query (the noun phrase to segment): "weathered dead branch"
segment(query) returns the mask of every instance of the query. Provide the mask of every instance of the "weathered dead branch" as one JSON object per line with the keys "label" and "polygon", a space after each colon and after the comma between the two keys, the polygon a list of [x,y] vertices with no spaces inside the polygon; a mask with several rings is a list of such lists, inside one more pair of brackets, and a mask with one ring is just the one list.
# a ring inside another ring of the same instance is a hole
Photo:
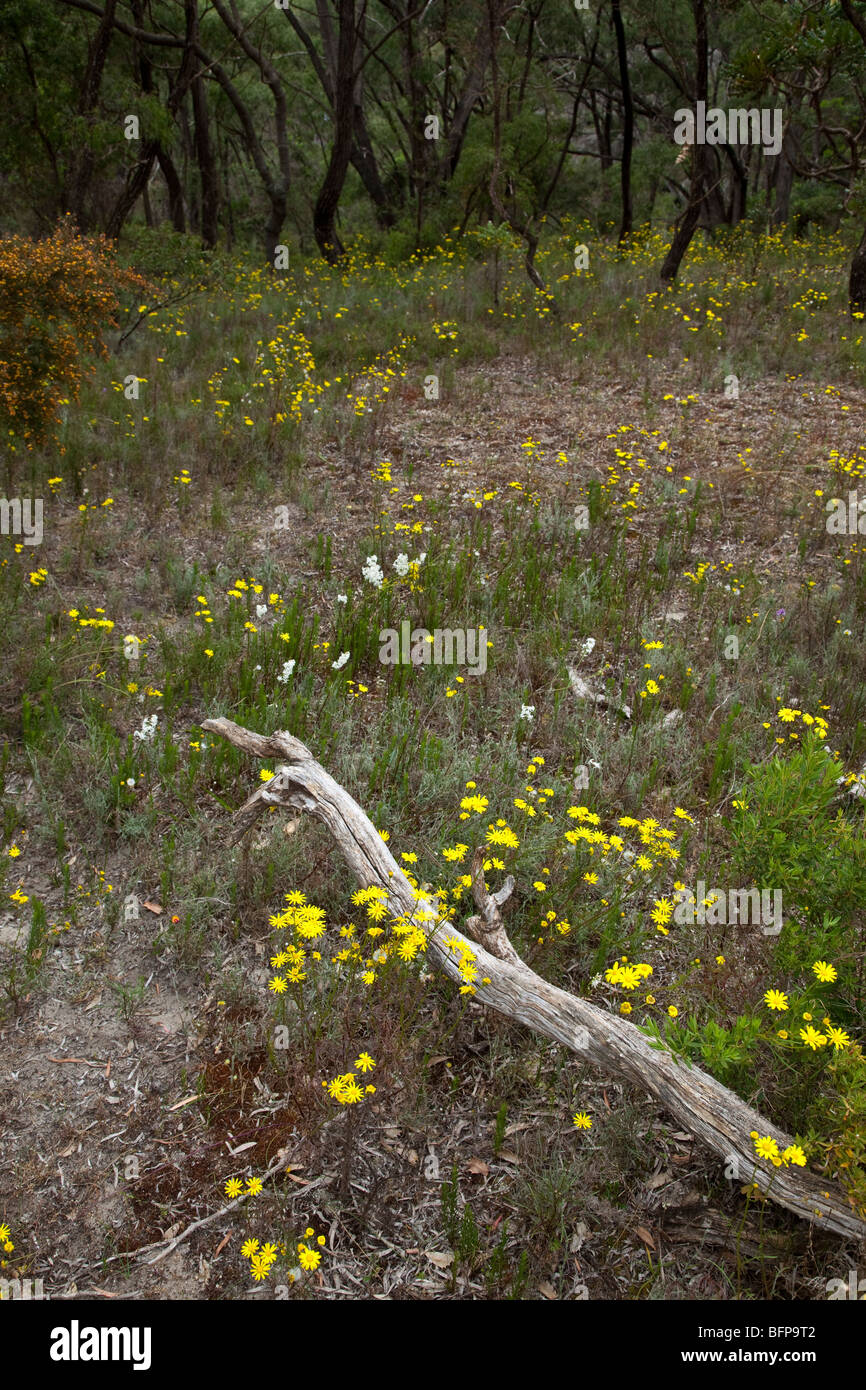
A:
{"label": "weathered dead branch", "polygon": [[[742,1183],[754,1183],[769,1198],[817,1227],[851,1238],[866,1239],[866,1222],[839,1187],[807,1169],[794,1166],[777,1167],[754,1157],[750,1135],[772,1136],[783,1151],[793,1140],[705,1072],[655,1048],[634,1025],[546,982],[522,961],[507,938],[499,910],[514,885],[507,881],[495,896],[483,884],[483,853],[476,853],[472,867],[473,891],[479,914],[466,923],[477,939],[471,942],[449,923],[430,932],[426,956],[453,980],[460,982],[460,952],[445,943],[444,936],[471,947],[479,970],[476,1000],[574,1051],[600,1072],[648,1091],[672,1116],[738,1172]],[[313,757],[305,745],[287,733],[259,736],[224,718],[204,720],[203,727],[258,758],[283,760],[275,776],[255,791],[236,814],[235,844],[263,811],[276,806],[308,812],[327,826],[356,879],[364,887],[376,885],[388,891],[388,908],[396,917],[436,912],[435,902],[418,896],[364,811]]]}

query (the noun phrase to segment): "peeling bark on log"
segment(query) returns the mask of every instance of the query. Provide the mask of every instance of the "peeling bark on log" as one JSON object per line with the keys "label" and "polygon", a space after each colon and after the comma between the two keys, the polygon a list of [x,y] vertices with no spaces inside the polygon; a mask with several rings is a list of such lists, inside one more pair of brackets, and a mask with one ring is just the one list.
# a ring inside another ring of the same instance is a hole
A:
{"label": "peeling bark on log", "polygon": [[[708,1074],[653,1046],[634,1025],[546,982],[525,965],[507,939],[498,909],[513,887],[506,882],[496,895],[487,893],[483,878],[483,851],[477,851],[472,865],[473,891],[480,913],[466,924],[479,938],[470,941],[450,922],[428,932],[427,958],[458,984],[460,953],[444,944],[445,935],[463,942],[473,951],[480,974],[475,999],[569,1049],[603,1073],[649,1092],[667,1112],[728,1164],[737,1163],[741,1182],[755,1183],[768,1198],[820,1229],[858,1240],[866,1240],[866,1221],[840,1187],[803,1167],[777,1167],[754,1156],[750,1136],[752,1131],[773,1137],[782,1151],[794,1140]],[[253,793],[235,815],[237,829],[230,843],[236,843],[264,811],[275,806],[309,813],[326,825],[361,887],[376,885],[388,891],[388,909],[396,916],[435,911],[435,903],[417,894],[363,810],[314,758],[304,744],[284,731],[263,737],[223,718],[205,720],[202,727],[258,758],[282,760],[276,775]]]}

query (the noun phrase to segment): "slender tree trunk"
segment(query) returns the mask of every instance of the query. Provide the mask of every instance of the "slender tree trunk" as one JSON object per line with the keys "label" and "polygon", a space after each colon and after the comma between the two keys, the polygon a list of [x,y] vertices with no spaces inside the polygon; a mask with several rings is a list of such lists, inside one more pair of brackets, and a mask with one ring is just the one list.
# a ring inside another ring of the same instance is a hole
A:
{"label": "slender tree trunk", "polygon": [[611,158],[608,138],[609,134],[609,126],[606,131],[604,119],[600,116],[598,107],[597,94],[595,90],[591,88],[589,96],[589,103],[594,125],[600,161],[601,172],[606,172],[611,163]]}
{"label": "slender tree trunk", "polygon": [[222,185],[224,192],[226,213],[225,222],[227,250],[231,253],[235,242],[235,232],[231,186],[231,163],[229,158],[228,137],[223,140],[222,153]]}
{"label": "slender tree trunk", "polygon": [[490,55],[492,90],[493,130],[493,165],[488,186],[489,198],[496,213],[524,242],[526,248],[524,265],[528,278],[535,288],[544,291],[547,287],[534,262],[539,239],[532,226],[533,216],[529,215],[523,223],[519,222],[515,215],[510,215],[503,203],[499,188],[501,176],[501,95],[497,59],[497,52],[500,30],[514,6],[500,0],[487,0],[487,13],[490,35]]}
{"label": "slender tree trunk", "polygon": [[216,245],[218,236],[220,197],[217,170],[210,133],[210,124],[207,97],[202,77],[199,72],[191,83],[191,94],[194,120],[195,148],[200,184],[200,233],[205,247],[212,248]]}
{"label": "slender tree trunk", "polygon": [[[849,282],[849,313],[854,314],[866,314],[866,229],[863,234],[851,262]],[[845,16],[858,33],[866,47],[866,15],[856,10],[850,0],[841,0],[841,7]]]}
{"label": "slender tree trunk", "polygon": [[[692,149],[692,171],[688,205],[677,225],[671,245],[660,270],[660,277],[663,283],[670,283],[675,280],[682,260],[689,246],[698,224],[704,198],[706,166],[705,144],[696,143]],[[705,0],[691,0],[696,30],[696,66],[697,70],[696,99],[706,103],[708,91],[707,21]]]}
{"label": "slender tree trunk", "polygon": [[849,310],[851,314],[866,314],[866,229],[852,258],[849,282]]}
{"label": "slender tree trunk", "polygon": [[631,164],[633,141],[634,115],[625,34],[621,11],[621,0],[612,0],[612,15],[616,38],[620,80],[623,102],[623,142],[621,164],[622,214],[618,241],[622,243],[632,232]]}
{"label": "slender tree trunk", "polygon": [[747,208],[748,186],[748,176],[746,167],[733,147],[725,146],[725,152],[732,166],[733,172],[733,181],[730,204],[727,213],[727,219],[731,225],[735,226],[745,218]]}
{"label": "slender tree trunk", "polygon": [[361,101],[356,99],[354,109],[354,141],[351,153],[351,163],[360,177],[363,186],[373,205],[378,225],[385,229],[392,227],[397,219],[397,211],[382,181],[365,118]]}
{"label": "slender tree trunk", "polygon": [[453,177],[458,165],[471,115],[484,90],[485,74],[491,58],[491,41],[489,25],[480,23],[471,63],[450,120],[447,138],[446,164],[448,176]]}
{"label": "slender tree trunk", "polygon": [[[185,200],[182,183],[176,167],[171,156],[160,143],[157,150],[157,158],[167,186],[169,198],[169,215],[174,230],[183,234],[186,230]],[[145,185],[145,197],[148,191]]]}
{"label": "slender tree trunk", "polygon": [[159,140],[151,139],[143,142],[138,161],[128,173],[125,185],[106,221],[105,232],[109,238],[116,240],[133,208],[147,186],[160,148]]}
{"label": "slender tree trunk", "polygon": [[[89,50],[88,60],[79,98],[78,114],[86,119],[89,126],[97,107],[103,75],[111,40],[117,0],[106,0],[99,25]],[[88,230],[94,222],[87,205],[95,161],[91,146],[85,136],[72,157],[66,183],[64,209],[72,214],[83,231]]]}
{"label": "slender tree trunk", "polygon": [[278,167],[276,173],[272,171],[255,122],[250,111],[228,74],[219,62],[207,59],[196,44],[196,57],[205,62],[212,77],[217,81],[232,103],[242,126],[245,143],[262,183],[269,205],[269,213],[264,230],[265,255],[270,269],[274,268],[277,248],[281,244],[281,234],[286,215],[291,177],[287,128],[288,117],[286,95],[281,75],[262,49],[255,46],[233,0],[230,7],[222,0],[212,0],[213,7],[248,58],[259,68],[262,80],[270,89],[274,105],[274,128]]}
{"label": "slender tree trunk", "polygon": [[[217,243],[219,208],[219,184],[211,137],[207,95],[201,69],[201,62],[197,55],[194,59],[195,71],[190,87],[194,126],[194,145],[200,185],[200,234],[206,247],[213,248]],[[187,31],[191,44],[198,46],[199,36],[198,0],[185,0]]]}
{"label": "slender tree trunk", "polygon": [[336,76],[334,99],[334,138],[327,170],[314,208],[313,223],[314,235],[321,254],[328,263],[335,264],[344,256],[345,250],[336,231],[336,215],[350,161],[354,140],[354,104],[356,35],[354,0],[338,0],[339,30],[337,40]]}
{"label": "slender tree trunk", "polygon": [[[161,146],[158,138],[152,137],[142,143],[138,160],[128,172],[126,182],[106,222],[106,235],[116,240],[119,236],[125,222],[149,182],[153,166],[160,154]],[[195,33],[189,8],[186,10],[186,31],[180,66],[171,84],[166,102],[166,111],[171,117],[175,117],[194,73],[197,60],[193,48]],[[149,62],[141,61],[140,68],[142,86],[146,91],[153,87]],[[140,3],[136,8],[140,15]],[[189,0],[194,6],[196,0]]]}

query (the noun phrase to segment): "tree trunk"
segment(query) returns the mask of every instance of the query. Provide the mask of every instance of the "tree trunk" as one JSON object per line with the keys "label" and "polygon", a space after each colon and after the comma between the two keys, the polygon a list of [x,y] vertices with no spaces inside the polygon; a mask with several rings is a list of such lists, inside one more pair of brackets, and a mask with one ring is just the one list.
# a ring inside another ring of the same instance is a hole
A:
{"label": "tree trunk", "polygon": [[160,144],[157,149],[157,158],[167,186],[169,198],[169,214],[174,230],[182,233],[186,231],[185,203],[182,183],[175,165],[168,151]]}
{"label": "tree trunk", "polygon": [[116,240],[119,236],[125,222],[149,181],[160,146],[158,140],[150,139],[143,143],[138,161],[128,172],[125,185],[106,221],[105,232],[109,238]]}
{"label": "tree trunk", "polygon": [[[676,279],[682,259],[689,246],[699,221],[705,192],[706,156],[706,145],[697,143],[692,148],[693,162],[688,205],[676,228],[672,242],[660,270],[661,282],[667,284]],[[707,102],[708,84],[707,18],[705,0],[692,0],[692,8],[695,20],[696,36],[696,101]]]}
{"label": "tree trunk", "polygon": [[312,814],[326,825],[361,887],[382,887],[390,915],[414,920],[427,936],[426,958],[462,987],[461,962],[469,950],[476,970],[475,998],[481,1003],[559,1043],[608,1076],[649,1092],[675,1120],[736,1170],[744,1183],[755,1183],[766,1196],[816,1227],[855,1239],[866,1238],[866,1224],[839,1186],[804,1167],[776,1167],[754,1155],[751,1133],[772,1137],[783,1152],[793,1140],[708,1074],[653,1046],[632,1023],[547,983],[524,963],[506,936],[500,910],[514,886],[510,877],[496,894],[488,893],[483,877],[484,848],[477,849],[472,864],[472,886],[478,913],[465,924],[474,941],[442,919],[439,900],[416,892],[363,810],[312,756],[304,744],[287,733],[259,736],[224,718],[206,719],[201,726],[259,759],[278,759],[283,764],[268,782],[256,789],[236,814],[235,844],[263,813],[277,806]]}
{"label": "tree trunk", "polygon": [[632,232],[631,167],[634,117],[625,34],[621,11],[621,0],[612,0],[612,15],[616,38],[620,80],[623,102],[623,141],[621,166],[622,214],[618,240],[621,244]]}
{"label": "tree trunk", "polygon": [[790,201],[795,172],[792,160],[792,156],[797,146],[797,132],[793,121],[789,121],[784,133],[782,148],[775,164],[772,183],[774,202],[770,220],[773,227],[778,228],[786,225],[790,219]]}
{"label": "tree trunk", "polygon": [[271,268],[275,266],[278,246],[282,245],[281,236],[287,213],[288,201],[287,191],[273,182],[266,190],[269,203],[269,212],[264,231],[264,249],[266,261]]}
{"label": "tree trunk", "polygon": [[[200,184],[200,217],[199,228],[203,243],[209,249],[216,245],[218,234],[219,204],[219,184],[211,137],[207,95],[201,70],[200,60],[196,57],[196,71],[191,83],[191,95],[194,125],[194,144]],[[192,42],[198,44],[198,25],[197,0],[186,0],[188,27]]]}
{"label": "tree trunk", "polygon": [[849,282],[849,313],[854,314],[866,314],[866,229],[852,258]]}
{"label": "tree trunk", "polygon": [[[262,80],[270,89],[274,105],[274,124],[278,169],[276,173],[272,171],[260,137],[256,122],[234,83],[219,62],[208,58],[196,44],[196,56],[222,88],[234,107],[240,121],[246,145],[260,179],[269,203],[269,213],[264,232],[265,252],[269,267],[274,270],[276,249],[279,245],[286,214],[291,177],[287,128],[287,105],[282,76],[261,48],[257,48],[251,40],[234,0],[229,10],[224,0],[212,0],[213,7],[248,58],[259,68]],[[195,0],[187,0],[188,4],[195,5]]]}
{"label": "tree trunk", "polygon": [[361,101],[356,98],[354,105],[354,140],[351,153],[351,163],[358,174],[365,189],[373,204],[378,225],[384,229],[393,227],[397,219],[397,211],[381,178],[365,119]]}
{"label": "tree trunk", "polygon": [[[78,114],[86,118],[89,124],[97,107],[104,70],[110,45],[117,0],[106,0],[104,11],[89,51],[88,59],[79,99]],[[88,197],[94,166],[93,151],[85,136],[72,157],[66,181],[67,192],[64,198],[65,209],[72,214],[82,231],[89,230],[93,222],[87,206]]]}
{"label": "tree trunk", "polygon": [[330,158],[323,183],[314,208],[313,221],[314,236],[323,258],[330,264],[335,264],[344,256],[345,250],[336,231],[336,215],[350,161],[354,140],[354,104],[356,35],[354,0],[339,0],[339,29],[337,41],[336,74],[334,97],[334,135]]}
{"label": "tree trunk", "polygon": [[[160,152],[160,141],[152,137],[143,142],[138,160],[128,172],[126,182],[106,222],[106,235],[117,240],[125,222],[148,183],[155,162]],[[193,50],[195,33],[190,6],[195,7],[195,0],[187,0],[186,17],[186,32],[181,60],[177,73],[170,86],[166,104],[166,112],[174,119],[195,71],[197,60]],[[140,75],[144,91],[153,87],[149,62],[140,59]],[[140,17],[140,2],[133,10]]]}
{"label": "tree trunk", "polygon": [[[866,229],[852,259],[849,281],[849,313],[854,314],[866,313]],[[858,33],[866,47],[866,16],[855,10],[850,0],[841,0],[841,7],[845,16]]]}
{"label": "tree trunk", "polygon": [[726,214],[730,225],[735,226],[745,218],[747,208],[748,186],[748,178],[747,169],[737,152],[732,146],[726,146],[725,151],[733,170],[733,181],[730,204]]}

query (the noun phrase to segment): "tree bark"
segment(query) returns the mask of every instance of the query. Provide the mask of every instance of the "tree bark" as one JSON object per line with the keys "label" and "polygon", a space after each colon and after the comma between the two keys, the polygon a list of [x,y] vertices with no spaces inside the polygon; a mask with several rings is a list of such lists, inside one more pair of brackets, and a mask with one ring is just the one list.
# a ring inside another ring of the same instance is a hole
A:
{"label": "tree bark", "polygon": [[314,236],[323,258],[330,264],[336,264],[346,253],[336,231],[336,215],[350,161],[354,140],[355,90],[355,56],[357,43],[354,0],[338,0],[339,27],[336,48],[336,76],[334,94],[334,138],[325,177],[314,207],[313,224]]}
{"label": "tree bark", "polygon": [[277,150],[278,172],[272,173],[253,121],[236,88],[219,63],[211,61],[195,50],[231,100],[240,119],[249,152],[261,179],[269,205],[269,213],[264,232],[265,256],[270,267],[274,269],[276,253],[286,216],[291,178],[287,128],[287,103],[281,75],[262,50],[254,45],[248,36],[247,29],[233,0],[230,11],[224,0],[212,0],[214,8],[245,54],[258,66],[263,81],[270,89],[274,104],[275,141]]}
{"label": "tree bark", "polygon": [[[849,310],[850,314],[866,313],[866,229],[863,234],[852,259],[849,281]],[[841,0],[841,7],[845,16],[858,33],[866,47],[866,17],[853,8],[851,0]]]}
{"label": "tree bark", "polygon": [[865,229],[852,259],[849,280],[849,313],[854,314],[866,314],[866,231]]}
{"label": "tree bark", "polygon": [[[670,283],[675,280],[682,260],[689,246],[699,221],[704,198],[707,161],[705,144],[696,143],[692,148],[693,162],[688,205],[677,225],[672,242],[661,267],[660,276],[662,283]],[[696,100],[706,103],[708,95],[708,67],[706,0],[691,0],[696,30]]]}
{"label": "tree bark", "polygon": [[[90,121],[96,109],[113,29],[117,0],[106,0],[98,28],[91,44],[78,104],[78,114]],[[66,182],[68,192],[64,199],[65,209],[72,214],[82,231],[88,231],[93,223],[86,205],[94,167],[94,154],[85,138],[71,159],[71,167]]]}
{"label": "tree bark", "polygon": [[612,0],[612,16],[616,39],[620,80],[623,102],[623,143],[621,161],[621,196],[622,200],[621,221],[618,240],[621,244],[632,233],[631,165],[633,142],[634,113],[630,82],[626,41],[621,9],[621,0]]}
{"label": "tree bark", "polygon": [[[157,158],[163,175],[165,179],[169,197],[169,215],[174,230],[185,234],[186,228],[185,203],[182,183],[176,167],[169,152],[160,144],[157,150]],[[145,186],[145,196],[148,191]]]}
{"label": "tree bark", "polygon": [[379,886],[387,893],[387,908],[393,916],[413,919],[427,934],[427,957],[455,982],[464,983],[459,966],[466,949],[472,952],[478,972],[475,997],[484,1004],[567,1047],[607,1075],[648,1091],[668,1112],[729,1165],[736,1164],[742,1181],[756,1184],[766,1196],[818,1228],[856,1239],[866,1238],[866,1221],[839,1187],[807,1169],[793,1166],[778,1168],[754,1156],[750,1133],[773,1137],[782,1151],[792,1139],[708,1074],[653,1046],[633,1024],[544,981],[523,962],[506,936],[499,911],[514,883],[508,879],[496,895],[487,892],[483,878],[484,849],[477,850],[472,865],[473,892],[479,912],[465,924],[477,939],[471,940],[437,914],[437,899],[417,894],[363,810],[314,758],[304,744],[286,732],[260,736],[224,718],[204,719],[201,726],[257,758],[283,760],[274,777],[255,790],[236,814],[235,844],[266,810],[279,806],[313,815],[327,827],[361,887]]}
{"label": "tree bark", "polygon": [[[219,182],[211,137],[207,95],[201,69],[200,59],[195,55],[195,73],[190,86],[194,126],[194,145],[200,185],[200,234],[205,247],[212,248],[216,245],[218,234],[219,210]],[[185,0],[189,28],[193,43],[197,46],[199,41],[198,18],[198,0]]]}
{"label": "tree bark", "polygon": [[[148,183],[155,163],[161,152],[160,140],[152,137],[143,142],[138,159],[128,172],[126,182],[106,222],[106,235],[116,240],[119,236],[125,222]],[[196,58],[193,50],[194,34],[189,9],[186,18],[186,32],[180,65],[176,76],[172,82],[166,102],[166,111],[174,118],[195,70]],[[144,90],[149,90],[152,85],[149,62],[142,59],[140,63],[141,80]]]}

